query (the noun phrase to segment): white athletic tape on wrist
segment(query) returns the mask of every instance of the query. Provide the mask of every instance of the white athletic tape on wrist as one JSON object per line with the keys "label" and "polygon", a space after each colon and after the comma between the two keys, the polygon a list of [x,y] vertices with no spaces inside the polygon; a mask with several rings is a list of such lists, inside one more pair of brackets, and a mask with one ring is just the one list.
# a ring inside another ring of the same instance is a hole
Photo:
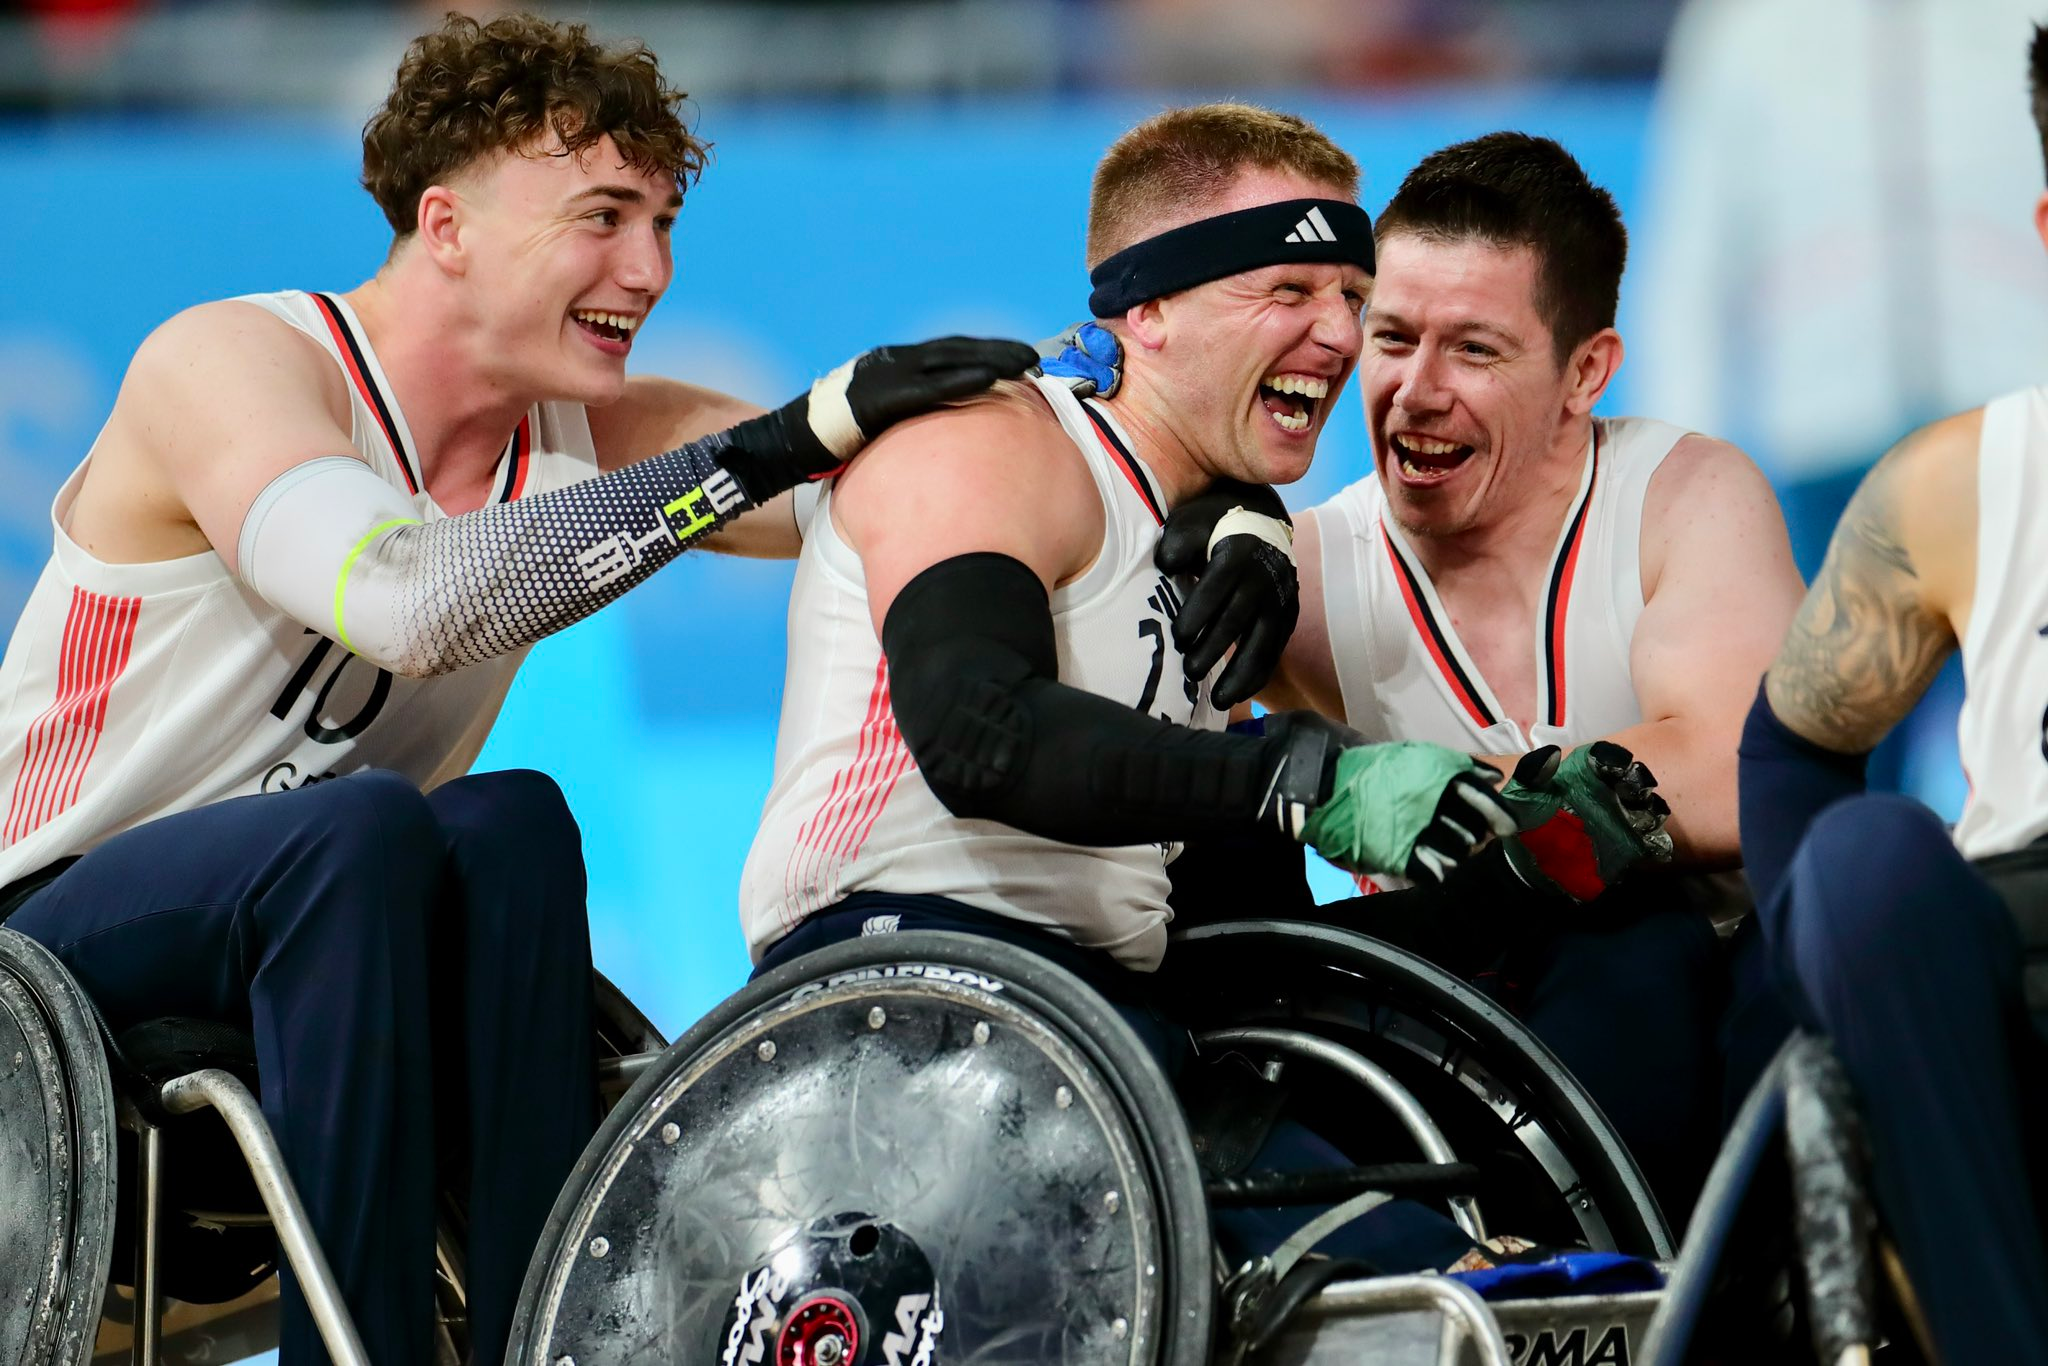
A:
{"label": "white athletic tape on wrist", "polygon": [[1208,541],[1207,553],[1212,556],[1221,540],[1234,535],[1251,535],[1274,546],[1292,561],[1293,528],[1288,522],[1238,506],[1227,511],[1217,522]]}
{"label": "white athletic tape on wrist", "polygon": [[850,459],[859,452],[867,439],[851,411],[846,392],[859,357],[841,364],[813,383],[810,391],[807,408],[808,423],[813,433],[831,454],[842,461]]}

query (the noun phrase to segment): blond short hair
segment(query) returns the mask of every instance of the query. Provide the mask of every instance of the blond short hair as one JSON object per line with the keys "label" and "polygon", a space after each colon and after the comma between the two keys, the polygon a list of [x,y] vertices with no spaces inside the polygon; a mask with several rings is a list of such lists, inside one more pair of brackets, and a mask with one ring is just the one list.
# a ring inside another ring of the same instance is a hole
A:
{"label": "blond short hair", "polygon": [[1090,270],[1111,255],[1156,232],[1161,219],[1199,217],[1199,206],[1220,194],[1246,169],[1287,170],[1355,199],[1360,177],[1358,163],[1311,123],[1297,116],[1244,103],[1221,102],[1168,110],[1130,129],[1109,148],[1096,169],[1091,194],[1086,254]]}

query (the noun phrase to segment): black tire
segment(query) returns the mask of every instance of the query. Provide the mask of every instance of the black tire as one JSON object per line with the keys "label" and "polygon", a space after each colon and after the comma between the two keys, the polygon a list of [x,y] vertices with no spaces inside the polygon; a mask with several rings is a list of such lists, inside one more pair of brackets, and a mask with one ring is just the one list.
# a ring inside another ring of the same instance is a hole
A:
{"label": "black tire", "polygon": [[526,1277],[506,1362],[540,1362],[547,1345],[533,1340],[550,1274],[593,1174],[612,1154],[659,1091],[696,1060],[713,1052],[721,1039],[830,978],[863,969],[941,965],[998,980],[1005,1000],[1036,1015],[1083,1056],[1114,1094],[1141,1155],[1160,1212],[1161,1301],[1158,1366],[1199,1366],[1209,1358],[1213,1301],[1206,1208],[1192,1146],[1171,1088],[1154,1060],[1116,1011],[1074,976],[1037,955],[1002,942],[951,933],[907,932],[850,940],[788,963],[753,982],[692,1027],[637,1081],[604,1123],[557,1201]]}
{"label": "black tire", "polygon": [[[1655,1199],[1611,1123],[1555,1056],[1517,1020],[1461,981],[1417,956],[1355,932],[1309,923],[1244,919],[1203,925],[1174,936],[1161,975],[1169,1012],[1197,1032],[1261,1023],[1301,1029],[1355,1048],[1412,1089],[1464,1158],[1491,1170],[1486,1205],[1492,1230],[1566,1243],[1572,1233],[1594,1248],[1660,1259],[1673,1256],[1673,1240]],[[1527,1186],[1533,1174],[1548,1186],[1518,1201],[1512,1186]],[[1355,1161],[1389,1160],[1371,1153],[1352,1153]]]}
{"label": "black tire", "polygon": [[116,1122],[110,1079],[92,1007],[57,959],[42,945],[14,931],[0,929],[0,1288],[0,1366],[82,1366],[91,1359],[111,1257],[115,1209],[114,1141]]}

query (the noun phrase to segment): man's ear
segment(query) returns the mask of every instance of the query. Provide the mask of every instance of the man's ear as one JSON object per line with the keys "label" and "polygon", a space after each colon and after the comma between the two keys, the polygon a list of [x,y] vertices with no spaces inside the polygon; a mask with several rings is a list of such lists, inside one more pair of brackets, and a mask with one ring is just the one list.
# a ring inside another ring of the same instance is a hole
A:
{"label": "man's ear", "polygon": [[2042,240],[2044,247],[2048,247],[2048,192],[2044,192],[2037,200],[2034,213],[2034,218],[2037,234]]}
{"label": "man's ear", "polygon": [[1574,416],[1585,416],[1595,407],[1621,365],[1624,352],[1623,343],[1618,331],[1610,327],[1602,329],[1576,346],[1567,361],[1567,390],[1565,404],[1567,412]]}
{"label": "man's ear", "polygon": [[416,235],[423,251],[447,274],[459,276],[467,271],[466,249],[461,239],[465,208],[459,196],[446,185],[429,186],[421,195],[416,216]]}
{"label": "man's ear", "polygon": [[1148,351],[1157,351],[1164,345],[1168,330],[1164,301],[1154,299],[1137,305],[1128,310],[1123,319],[1125,339],[1128,345],[1134,345]]}

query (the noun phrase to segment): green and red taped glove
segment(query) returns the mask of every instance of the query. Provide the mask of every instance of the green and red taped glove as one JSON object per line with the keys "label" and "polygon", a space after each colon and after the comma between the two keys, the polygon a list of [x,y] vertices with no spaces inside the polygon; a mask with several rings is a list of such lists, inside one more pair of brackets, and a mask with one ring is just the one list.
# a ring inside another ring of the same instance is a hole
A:
{"label": "green and red taped glove", "polygon": [[1595,741],[1561,756],[1557,746],[1544,746],[1524,756],[1501,791],[1500,800],[1513,814],[1520,831],[1503,842],[1508,861],[1519,877],[1531,887],[1554,890],[1577,901],[1590,901],[1637,864],[1669,862],[1673,852],[1673,840],[1665,828],[1670,806],[1655,792],[1656,778],[1627,748],[1609,741]]}

